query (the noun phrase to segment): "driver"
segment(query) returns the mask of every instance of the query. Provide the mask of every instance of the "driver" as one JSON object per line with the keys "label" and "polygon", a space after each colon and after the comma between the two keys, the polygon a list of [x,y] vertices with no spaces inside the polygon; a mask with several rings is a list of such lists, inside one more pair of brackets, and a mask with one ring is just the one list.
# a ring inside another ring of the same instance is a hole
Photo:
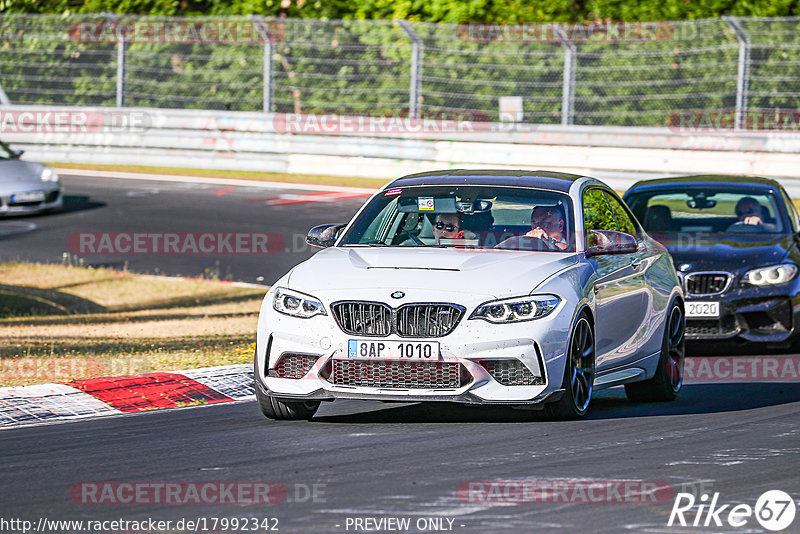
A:
{"label": "driver", "polygon": [[755,198],[747,196],[740,199],[737,203],[735,208],[735,212],[739,222],[744,224],[757,226],[767,232],[774,232],[777,225],[765,222],[762,218],[763,214],[762,207]]}
{"label": "driver", "polygon": [[455,213],[442,213],[437,215],[436,220],[433,226],[433,232],[436,244],[438,245],[441,238],[452,239],[461,239],[464,237],[464,233],[461,219],[459,215]]}
{"label": "driver", "polygon": [[554,247],[560,250],[565,250],[568,245],[566,240],[565,229],[566,222],[561,206],[536,206],[531,213],[531,230],[525,234],[528,237],[535,237],[550,243]]}

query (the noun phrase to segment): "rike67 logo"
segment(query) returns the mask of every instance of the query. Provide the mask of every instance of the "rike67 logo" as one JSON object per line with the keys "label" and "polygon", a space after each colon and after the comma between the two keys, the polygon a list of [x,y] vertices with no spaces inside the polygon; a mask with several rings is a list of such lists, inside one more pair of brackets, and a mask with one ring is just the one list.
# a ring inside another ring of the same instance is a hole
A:
{"label": "rike67 logo", "polygon": [[677,493],[667,526],[698,527],[719,527],[728,526],[736,528],[754,526],[753,517],[763,529],[771,531],[780,531],[789,527],[794,520],[796,513],[796,503],[788,494],[780,490],[769,490],[758,498],[754,507],[744,503],[734,504],[719,504],[719,492],[715,492],[709,500],[709,494],[702,494],[698,500],[692,493]]}

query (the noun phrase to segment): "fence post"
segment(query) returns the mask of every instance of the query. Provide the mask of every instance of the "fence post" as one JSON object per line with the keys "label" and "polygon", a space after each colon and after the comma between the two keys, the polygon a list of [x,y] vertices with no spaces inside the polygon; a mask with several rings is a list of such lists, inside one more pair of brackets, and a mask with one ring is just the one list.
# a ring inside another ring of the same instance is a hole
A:
{"label": "fence post", "polygon": [[126,69],[126,59],[128,43],[123,39],[118,39],[117,44],[117,65],[116,88],[116,107],[125,107],[125,102]]}
{"label": "fence post", "polygon": [[409,116],[412,118],[419,118],[419,108],[421,100],[422,82],[423,42],[423,41],[406,20],[397,20],[396,22],[405,32],[411,42],[412,47],[409,98]]}
{"label": "fence post", "polygon": [[264,37],[263,60],[264,59],[262,77],[263,90],[262,107],[262,112],[269,113],[273,111],[273,60],[272,37],[269,26],[261,17],[252,15],[253,23],[260,34]]}
{"label": "fence post", "polygon": [[745,129],[748,96],[751,43],[750,39],[735,17],[726,15],[721,17],[734,32],[738,41],[739,45],[736,100],[734,128],[737,130]]}
{"label": "fence post", "polygon": [[557,31],[561,39],[561,43],[564,48],[564,65],[562,85],[562,102],[561,125],[565,126],[574,124],[574,107],[576,75],[576,62],[577,48],[575,44],[570,41],[563,29],[559,28]]}
{"label": "fence post", "polygon": [[272,49],[272,45],[269,39],[264,44],[263,88],[263,100],[262,107],[263,111],[268,113],[273,111],[273,72]]}
{"label": "fence post", "polygon": [[3,89],[1,83],[0,86],[0,105],[11,105],[11,102],[7,95]]}

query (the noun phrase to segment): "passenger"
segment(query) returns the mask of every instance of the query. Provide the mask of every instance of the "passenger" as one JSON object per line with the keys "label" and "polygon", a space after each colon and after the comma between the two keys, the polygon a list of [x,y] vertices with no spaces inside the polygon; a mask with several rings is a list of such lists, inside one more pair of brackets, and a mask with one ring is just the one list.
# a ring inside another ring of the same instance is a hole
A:
{"label": "passenger", "polygon": [[535,237],[543,240],[559,250],[565,250],[568,246],[565,233],[566,225],[563,209],[559,206],[536,206],[531,213],[531,230],[525,234],[528,237]]}
{"label": "passenger", "polygon": [[433,227],[433,232],[436,244],[438,245],[441,238],[450,239],[461,239],[464,237],[464,233],[461,219],[459,215],[455,213],[443,213],[437,215],[435,223]]}

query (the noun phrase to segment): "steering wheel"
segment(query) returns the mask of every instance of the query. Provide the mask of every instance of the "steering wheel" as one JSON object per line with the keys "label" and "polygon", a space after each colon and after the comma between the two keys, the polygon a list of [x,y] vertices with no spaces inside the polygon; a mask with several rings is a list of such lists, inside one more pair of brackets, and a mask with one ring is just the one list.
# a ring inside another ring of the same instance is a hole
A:
{"label": "steering wheel", "polygon": [[726,231],[733,233],[761,233],[765,231],[761,226],[757,225],[748,224],[743,221],[737,221],[728,227]]}
{"label": "steering wheel", "polygon": [[418,237],[412,234],[408,231],[404,231],[397,235],[398,238],[402,237],[406,237],[416,245],[419,246],[427,246],[421,241],[420,241]]}
{"label": "steering wheel", "polygon": [[555,248],[552,244],[541,238],[523,235],[511,237],[497,244],[494,248],[515,250],[544,251],[554,250]]}

